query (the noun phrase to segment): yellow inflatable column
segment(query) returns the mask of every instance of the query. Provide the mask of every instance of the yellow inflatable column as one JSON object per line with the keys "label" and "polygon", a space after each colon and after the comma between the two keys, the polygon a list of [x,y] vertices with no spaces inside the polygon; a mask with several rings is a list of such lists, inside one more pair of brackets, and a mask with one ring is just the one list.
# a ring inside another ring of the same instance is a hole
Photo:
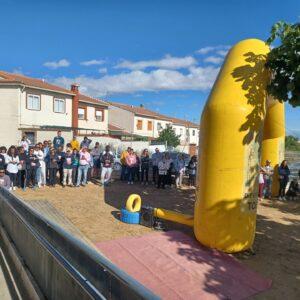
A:
{"label": "yellow inflatable column", "polygon": [[261,164],[264,165],[266,160],[270,160],[271,164],[274,168],[274,173],[272,185],[272,196],[277,196],[279,190],[278,167],[284,158],[285,146],[285,121],[284,104],[274,100],[270,97],[268,97],[267,106],[267,112],[264,126],[264,130],[262,146],[262,155]]}
{"label": "yellow inflatable column", "polygon": [[200,147],[196,199],[194,214],[194,231],[197,239],[204,245],[230,253],[244,250],[250,248],[253,242],[255,233],[258,177],[259,155],[258,151],[260,146],[265,115],[266,92],[265,91],[269,76],[265,68],[265,56],[269,50],[263,41],[253,39],[249,39],[240,42],[233,47],[228,54],[219,74],[202,114],[200,132]]}

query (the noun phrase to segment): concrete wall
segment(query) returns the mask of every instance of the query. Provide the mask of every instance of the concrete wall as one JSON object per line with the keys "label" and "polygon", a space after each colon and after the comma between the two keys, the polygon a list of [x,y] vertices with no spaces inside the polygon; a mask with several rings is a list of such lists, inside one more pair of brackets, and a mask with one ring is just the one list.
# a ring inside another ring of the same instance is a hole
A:
{"label": "concrete wall", "polygon": [[160,123],[162,127],[162,129],[165,129],[167,125],[167,124],[171,124],[171,125],[173,124],[169,121],[161,120],[155,120],[154,123],[154,138],[157,138],[159,135],[160,130],[158,130],[158,123]]}
{"label": "concrete wall", "polygon": [[121,128],[130,133],[132,133],[134,129],[134,114],[125,110],[118,108],[119,107],[110,106],[108,112],[108,117],[109,123],[120,127]]}
{"label": "concrete wall", "polygon": [[21,134],[18,130],[19,124],[19,107],[18,103],[21,95],[20,90],[17,86],[13,86],[9,87],[0,86],[0,118],[2,125],[0,128],[0,145],[8,146],[16,144],[21,138]]}
{"label": "concrete wall", "polygon": [[[72,97],[67,95],[62,95],[50,92],[43,91],[32,89],[25,89],[22,94],[20,105],[20,127],[30,127],[47,125],[50,126],[62,126],[71,127],[72,121]],[[26,102],[27,94],[33,94],[41,96],[41,111],[31,110],[26,108]],[[55,113],[53,107],[54,109],[54,98],[65,99],[65,104],[66,106],[65,113]]]}
{"label": "concrete wall", "polygon": [[[100,130],[106,133],[108,130],[108,110],[102,107],[99,107],[99,109],[103,109],[104,115],[104,120],[100,122],[95,120],[95,110],[96,108],[92,106],[87,106],[87,119],[85,120],[78,120],[78,127],[80,128],[95,129]],[[83,105],[86,106],[86,105],[87,104]]]}
{"label": "concrete wall", "polygon": [[[143,136],[154,137],[154,132],[155,128],[154,127],[154,123],[155,123],[153,118],[149,118],[140,116],[134,116],[134,134],[135,134]],[[138,129],[137,127],[138,121],[142,121],[142,129]],[[149,121],[152,122],[152,126],[151,130],[148,130],[148,123]]]}
{"label": "concrete wall", "polygon": [[197,128],[189,128],[189,143],[198,145],[199,141],[199,129]]}

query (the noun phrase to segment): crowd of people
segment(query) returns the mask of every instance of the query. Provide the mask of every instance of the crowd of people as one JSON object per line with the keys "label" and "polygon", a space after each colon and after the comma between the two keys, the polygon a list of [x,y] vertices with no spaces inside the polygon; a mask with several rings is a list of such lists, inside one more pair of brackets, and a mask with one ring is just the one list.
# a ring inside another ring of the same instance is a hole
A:
{"label": "crowd of people", "polygon": [[[67,145],[59,130],[53,140],[48,140],[32,145],[25,135],[18,146],[0,147],[0,186],[14,190],[21,187],[25,191],[27,187],[35,189],[45,186],[54,187],[58,184],[65,186],[83,187],[90,182],[92,178],[100,178],[100,183],[104,186],[110,184],[115,158],[108,145],[103,152],[98,141],[91,150],[92,140],[86,137],[79,143],[75,135]],[[161,152],[157,147],[153,155],[149,153],[148,149],[144,149],[140,155],[129,146],[120,156],[121,170],[120,179],[131,185],[135,182],[144,185],[152,184],[165,190],[166,186],[181,188],[183,184],[183,178],[187,175],[189,187],[195,187],[195,182],[197,167],[197,156],[192,156],[187,162],[183,153],[178,153],[173,160],[168,152]],[[286,200],[286,196],[295,198],[300,191],[297,179],[293,179],[289,184],[290,170],[285,159],[278,168],[279,189],[278,194],[279,200]],[[259,181],[259,199],[271,197],[274,169],[268,159],[260,168]]]}
{"label": "crowd of people", "polygon": [[[279,165],[278,170],[279,189],[278,192],[278,199],[284,201],[288,199],[285,197],[291,197],[293,198],[297,196],[300,190],[297,178],[293,178],[289,184],[290,178],[289,178],[291,173],[286,160],[283,160],[281,164]],[[266,160],[265,165],[260,167],[259,182],[259,190],[258,195],[260,200],[264,198],[269,199],[271,198],[274,169],[271,164],[271,160]],[[300,169],[298,175],[300,178]],[[289,187],[287,189],[288,183]]]}
{"label": "crowd of people", "polygon": [[66,144],[61,132],[59,130],[53,141],[49,140],[32,145],[25,135],[18,146],[10,146],[8,150],[5,146],[0,147],[0,186],[14,190],[18,187],[26,190],[27,187],[35,189],[48,185],[54,188],[56,184],[60,184],[64,187],[68,185],[77,187],[84,186],[91,181],[92,176],[100,176],[100,170],[102,165],[101,181],[104,186],[109,182],[111,176],[114,159],[109,146],[106,146],[104,153],[101,151],[99,143],[96,142],[94,148],[90,149],[91,140],[85,136],[81,144],[74,135],[73,140]]}
{"label": "crowd of people", "polygon": [[[58,184],[64,186],[73,186],[75,187],[84,186],[90,182],[92,178],[100,178],[101,185],[105,186],[110,184],[115,158],[109,146],[106,146],[104,153],[101,149],[99,142],[96,142],[93,148],[90,148],[92,140],[86,137],[79,143],[76,136],[67,144],[59,130],[53,140],[48,140],[32,145],[25,135],[18,146],[10,146],[8,150],[5,146],[0,147],[0,186],[5,188],[14,190],[18,188],[25,190],[28,188],[40,188],[46,186],[54,187]],[[158,187],[165,188],[166,185],[171,185],[173,177],[177,187],[181,187],[184,174],[187,168],[189,171],[189,182],[191,186],[195,185],[196,166],[197,164],[196,157],[193,156],[186,169],[183,155],[179,154],[176,160],[172,161],[167,153],[160,153],[157,148],[150,160],[148,149],[144,149],[140,156],[130,148],[123,152],[120,160],[122,165],[121,174],[121,180],[127,180],[129,185],[136,181],[146,185],[149,183],[149,171],[151,164],[153,172],[153,181]]]}
{"label": "crowd of people", "polygon": [[[122,152],[121,159],[121,181],[127,181],[128,184],[132,184],[136,181],[147,186],[150,182],[155,185],[159,188],[165,189],[166,186],[175,186],[180,189],[183,183],[183,178],[186,173],[188,174],[189,184],[191,187],[195,187],[195,182],[197,163],[197,157],[193,155],[187,165],[183,154],[179,153],[175,159],[171,158],[168,152],[161,153],[158,147],[156,148],[154,153],[150,156],[149,151],[145,148],[140,156],[129,146],[128,149]],[[149,178],[150,163],[151,161],[152,177],[151,182]]]}

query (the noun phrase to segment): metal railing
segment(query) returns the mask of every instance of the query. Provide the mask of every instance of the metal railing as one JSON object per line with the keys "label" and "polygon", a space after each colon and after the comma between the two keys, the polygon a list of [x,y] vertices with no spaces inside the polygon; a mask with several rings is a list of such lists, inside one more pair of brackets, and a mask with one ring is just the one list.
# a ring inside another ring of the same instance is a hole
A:
{"label": "metal railing", "polygon": [[45,218],[36,211],[8,191],[0,188],[0,224],[4,229],[9,237],[13,241],[14,245],[46,299],[70,299],[74,300],[79,299],[159,299],[157,296],[123,271],[98,252],[70,234],[56,224]]}

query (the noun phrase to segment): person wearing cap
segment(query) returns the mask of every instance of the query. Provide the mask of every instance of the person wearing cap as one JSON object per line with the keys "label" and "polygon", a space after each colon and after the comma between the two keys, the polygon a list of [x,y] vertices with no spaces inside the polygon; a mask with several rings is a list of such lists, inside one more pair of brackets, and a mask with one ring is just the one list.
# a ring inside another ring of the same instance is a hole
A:
{"label": "person wearing cap", "polygon": [[63,187],[65,187],[68,182],[69,187],[70,186],[72,186],[72,154],[71,149],[67,149],[65,156],[65,158],[63,164]]}
{"label": "person wearing cap", "polygon": [[[82,186],[85,186],[87,182],[87,173],[89,168],[89,164],[91,159],[91,155],[90,154],[87,150],[87,147],[83,147],[83,148],[79,153],[79,161],[78,174],[76,187],[79,187],[81,182],[82,182]],[[82,176],[83,174],[83,178],[82,180]]]}
{"label": "person wearing cap", "polygon": [[64,144],[65,142],[63,136],[62,138],[62,133],[59,129],[59,131],[57,131],[57,135],[53,140],[53,146],[56,150],[60,147],[64,148]]}
{"label": "person wearing cap", "polygon": [[86,148],[88,149],[92,141],[92,140],[87,138],[87,137],[86,135],[80,145],[80,147],[81,149]]}
{"label": "person wearing cap", "polygon": [[72,141],[70,142],[72,150],[76,149],[78,152],[80,149],[80,145],[78,141],[76,136],[73,136]]}
{"label": "person wearing cap", "polygon": [[264,189],[264,198],[265,198],[269,199],[271,196],[271,190],[272,182],[274,171],[273,167],[271,166],[271,162],[270,160],[266,160],[265,165],[262,169],[263,169],[263,173]]}
{"label": "person wearing cap", "polygon": [[4,188],[8,190],[12,189],[11,188],[11,182],[9,176],[5,174],[5,171],[2,167],[0,170],[0,187]]}

